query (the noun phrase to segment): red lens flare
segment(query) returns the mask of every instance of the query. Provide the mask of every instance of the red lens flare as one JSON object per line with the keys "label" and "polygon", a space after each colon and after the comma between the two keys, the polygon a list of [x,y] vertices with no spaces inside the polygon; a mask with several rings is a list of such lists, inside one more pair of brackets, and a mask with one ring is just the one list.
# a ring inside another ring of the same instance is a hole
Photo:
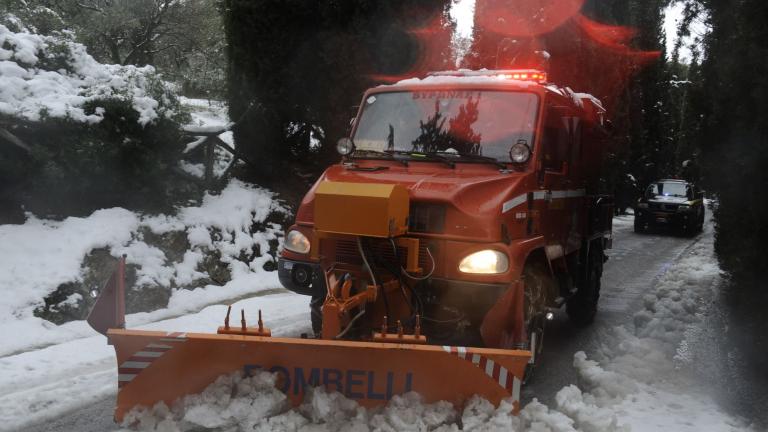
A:
{"label": "red lens flare", "polygon": [[414,48],[413,59],[411,63],[404,72],[397,74],[372,74],[368,77],[375,82],[391,84],[405,79],[423,75],[431,71],[453,68],[450,52],[450,41],[452,34],[452,28],[445,20],[443,16],[436,16],[423,25],[405,30],[406,35],[410,38]]}
{"label": "red lens flare", "polygon": [[528,1],[486,0],[477,2],[476,9],[476,24],[485,30],[509,37],[532,37],[548,33],[559,27],[578,13],[583,5],[584,0],[550,0]]}
{"label": "red lens flare", "polygon": [[640,62],[648,61],[652,61],[660,57],[662,51],[644,51],[635,49],[630,47],[632,40],[638,33],[635,29],[627,27],[603,24],[586,17],[579,13],[574,19],[576,23],[591,40],[599,46],[619,55],[630,57]]}

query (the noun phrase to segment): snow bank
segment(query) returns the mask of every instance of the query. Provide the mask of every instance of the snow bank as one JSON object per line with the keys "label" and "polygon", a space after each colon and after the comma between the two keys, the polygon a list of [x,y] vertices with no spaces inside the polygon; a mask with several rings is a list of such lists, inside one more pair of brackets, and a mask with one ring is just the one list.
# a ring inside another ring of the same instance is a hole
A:
{"label": "snow bank", "polygon": [[68,119],[75,122],[92,124],[100,122],[104,116],[104,108],[96,107],[92,113],[86,113],[85,104],[90,101],[108,99],[128,100],[139,115],[139,124],[145,125],[161,117],[171,117],[174,113],[163,106],[161,94],[166,91],[165,86],[155,75],[154,69],[150,66],[142,67],[100,64],[88,54],[84,46],[65,37],[35,35],[26,31],[14,32],[0,24],[0,99],[0,113],[29,121],[38,121],[48,118]]}
{"label": "snow bank", "polygon": [[[268,254],[271,242],[281,242],[282,227],[274,223],[265,223],[265,219],[273,212],[286,212],[269,191],[233,179],[219,195],[205,195],[200,206],[181,207],[175,215],[142,216],[120,208],[100,210],[85,218],[68,218],[60,222],[41,220],[32,216],[22,225],[0,225],[0,310],[0,333],[4,335],[0,355],[54,342],[60,342],[82,334],[82,330],[71,326],[56,326],[33,315],[34,309],[43,304],[43,299],[64,283],[82,280],[84,270],[81,266],[86,255],[95,248],[108,248],[115,258],[127,253],[127,263],[137,265],[137,285],[157,285],[173,289],[168,308],[173,313],[182,313],[198,309],[202,305],[277,286],[276,278],[263,270],[263,265],[274,258]],[[191,290],[177,289],[209,276],[198,267],[201,262],[212,250],[220,256],[219,260],[228,266],[232,279],[225,287],[210,285]],[[144,237],[147,231],[157,234],[182,231],[190,245],[181,261],[171,261],[160,248],[147,244]]]}
{"label": "snow bank", "polygon": [[120,208],[95,211],[89,218],[70,217],[60,222],[42,220],[30,216],[24,225],[0,225],[0,254],[3,258],[0,262],[0,323],[22,318],[31,314],[31,306],[37,305],[47,295],[63,283],[76,280],[80,277],[82,258],[93,249],[104,247],[116,247],[131,240],[131,233],[139,228],[139,218],[136,214]]}
{"label": "snow bank", "polygon": [[[170,266],[164,265],[165,257],[161,251],[144,243],[140,235],[126,245],[114,249],[112,253],[118,256],[124,253],[128,255],[127,262],[140,265],[139,284],[150,283],[164,286],[183,285],[207,275],[194,272],[203,257],[202,249],[215,249],[221,254],[221,261],[227,263],[234,279],[262,269],[264,263],[273,259],[266,251],[270,249],[269,240],[277,240],[282,231],[282,227],[274,223],[267,224],[262,231],[251,233],[253,226],[264,222],[271,213],[288,211],[276,202],[272,193],[263,189],[250,186],[237,180],[233,180],[219,195],[206,194],[201,206],[181,208],[175,216],[160,215],[142,218],[141,225],[156,234],[165,234],[172,231],[185,230],[191,247],[186,253],[183,261]],[[241,254],[248,253],[256,247],[261,253],[247,263],[240,260]]]}
{"label": "snow bank", "polygon": [[590,360],[584,352],[574,354],[574,365],[580,376],[579,387],[569,386],[559,391],[555,399],[559,410],[575,420],[575,424],[580,430],[589,431],[618,430],[647,431],[671,430],[678,431],[727,431],[750,430],[745,424],[723,412],[712,399],[712,389],[704,387],[686,373],[685,362],[686,333],[699,326],[714,296],[720,272],[713,248],[714,237],[708,227],[708,232],[689,248],[682,256],[659,280],[654,290],[645,296],[643,309],[635,314],[630,325],[612,328],[607,334],[596,356],[600,361]]}

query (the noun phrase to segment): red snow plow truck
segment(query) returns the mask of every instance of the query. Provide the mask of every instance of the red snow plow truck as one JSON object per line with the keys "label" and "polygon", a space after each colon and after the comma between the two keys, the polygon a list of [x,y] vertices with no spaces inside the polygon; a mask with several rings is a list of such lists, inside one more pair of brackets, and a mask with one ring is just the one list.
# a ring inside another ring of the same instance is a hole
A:
{"label": "red snow plow truck", "polygon": [[315,337],[275,338],[259,319],[259,327],[226,324],[210,335],[121,329],[121,293],[103,294],[92,315],[100,310],[108,316],[108,339],[115,347],[120,375],[116,419],[136,405],[149,406],[199,392],[221,375],[237,370],[263,369],[279,373],[278,386],[298,405],[307,387],[320,386],[340,392],[366,406],[384,405],[393,395],[415,390],[427,401],[446,400],[458,405],[476,393],[494,403],[511,396],[518,410],[521,387],[541,353],[545,322],[563,305],[574,325],[590,324],[596,312],[605,250],[611,246],[612,198],[598,193],[599,177],[606,141],[605,110],[596,98],[548,83],[546,73],[536,70],[448,71],[366,91],[349,137],[339,140],[340,163],[330,166],[302,200],[294,225],[288,230],[277,270],[284,287],[308,297]]}

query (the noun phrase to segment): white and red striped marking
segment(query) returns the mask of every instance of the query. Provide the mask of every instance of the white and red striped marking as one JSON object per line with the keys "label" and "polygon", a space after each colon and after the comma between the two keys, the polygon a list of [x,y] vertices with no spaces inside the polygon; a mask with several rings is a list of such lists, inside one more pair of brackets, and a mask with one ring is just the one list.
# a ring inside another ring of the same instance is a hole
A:
{"label": "white and red striped marking", "polygon": [[160,339],[161,341],[166,342],[184,342],[187,340],[186,333],[178,332],[171,332],[167,333],[166,337]]}
{"label": "white and red striped marking", "polygon": [[[135,353],[125,361],[118,367],[118,388],[122,388],[138,376],[141,372],[152,364],[156,360],[161,357],[174,346],[163,343],[150,343],[139,351]],[[186,341],[186,333],[174,332],[170,332],[164,337],[159,339],[160,342],[166,342],[177,343]]]}
{"label": "white and red striped marking", "polygon": [[520,396],[521,382],[519,378],[515,376],[504,367],[485,356],[468,351],[466,347],[442,346],[445,352],[456,355],[459,358],[470,362],[479,368],[488,376],[498,383],[498,385],[510,392],[514,401],[520,401]]}

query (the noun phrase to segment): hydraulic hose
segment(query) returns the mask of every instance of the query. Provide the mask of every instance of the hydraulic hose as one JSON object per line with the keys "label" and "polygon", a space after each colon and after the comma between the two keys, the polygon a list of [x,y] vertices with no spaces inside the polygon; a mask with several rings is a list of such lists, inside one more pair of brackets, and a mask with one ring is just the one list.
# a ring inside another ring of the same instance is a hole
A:
{"label": "hydraulic hose", "polygon": [[[364,249],[362,245],[362,238],[358,236],[357,241],[358,250],[366,267],[368,270],[372,282],[374,286],[378,286],[373,270],[370,265],[366,256]],[[389,317],[390,313],[389,306],[387,296],[385,291],[382,286],[381,294],[384,301],[385,308],[385,312]],[[355,321],[353,320],[350,324]]]}

